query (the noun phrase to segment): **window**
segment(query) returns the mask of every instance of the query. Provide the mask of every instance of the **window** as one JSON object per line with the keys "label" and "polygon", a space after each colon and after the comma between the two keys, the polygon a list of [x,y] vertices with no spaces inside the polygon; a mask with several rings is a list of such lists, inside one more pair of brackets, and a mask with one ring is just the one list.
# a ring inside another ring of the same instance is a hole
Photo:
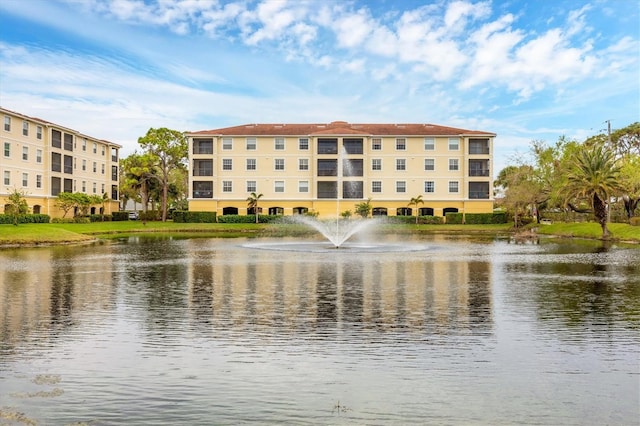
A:
{"label": "window", "polygon": [[86,151],[86,148],[87,142],[86,138],[83,138],[82,147],[82,151]]}
{"label": "window", "polygon": [[299,138],[299,150],[308,150],[309,148],[309,139],[307,138]]}
{"label": "window", "polygon": [[36,188],[42,188],[42,175],[36,175]]}
{"label": "window", "polygon": [[343,176],[363,176],[363,159],[343,159]]}
{"label": "window", "polygon": [[223,181],[223,192],[232,192],[232,181]]}
{"label": "window", "polygon": [[431,158],[429,158],[424,160],[424,170],[427,171],[434,171],[435,169],[435,160]]}
{"label": "window", "polygon": [[117,181],[118,179],[118,166],[113,165],[111,168],[112,168],[111,175],[111,180],[113,181]]}
{"label": "window", "polygon": [[435,185],[434,181],[425,181],[424,184],[424,192],[427,193],[434,193],[435,191]]}
{"label": "window", "polygon": [[41,140],[42,138],[42,126],[36,126],[36,136],[38,140]]}
{"label": "window", "polygon": [[11,146],[9,142],[4,142],[4,157],[10,157],[10,148]]}
{"label": "window", "polygon": [[213,176],[213,160],[193,160],[193,176]]}
{"label": "window", "polygon": [[61,172],[62,170],[62,155],[59,153],[52,152],[51,155],[51,170],[54,172]]}
{"label": "window", "polygon": [[223,138],[222,141],[222,146],[223,150],[232,150],[233,146],[233,139],[231,138]]}
{"label": "window", "polygon": [[372,138],[372,150],[381,150],[382,148],[382,139],[380,138]]}
{"label": "window", "polygon": [[81,184],[81,192],[86,192],[86,181],[82,181]]}
{"label": "window", "polygon": [[372,159],[372,170],[382,170],[382,160],[380,159]]}
{"label": "window", "polygon": [[64,160],[64,173],[69,174],[73,174],[73,157],[68,155],[64,155],[63,162]]}
{"label": "window", "polygon": [[299,170],[309,170],[309,160],[305,158],[303,159],[299,159]]}
{"label": "window", "polygon": [[246,192],[250,192],[249,193],[253,192],[257,192],[257,186],[256,181],[247,181],[246,184]]}
{"label": "window", "polygon": [[224,159],[222,160],[223,164],[223,170],[232,170],[232,159]]}
{"label": "window", "polygon": [[[74,146],[73,137],[73,136],[74,135],[65,133],[64,136],[64,149],[68,151],[73,151]],[[93,152],[96,153],[96,151]]]}
{"label": "window", "polygon": [[97,192],[97,184],[94,182],[92,185],[92,190],[93,194],[96,194]]}
{"label": "window", "polygon": [[406,160],[404,159],[396,159],[396,169],[397,171],[401,171],[406,170]]}
{"label": "window", "polygon": [[406,139],[404,138],[397,138],[396,141],[396,150],[405,150],[406,148]]}
{"label": "window", "polygon": [[73,182],[73,192],[77,192],[77,182],[75,179]]}
{"label": "window", "polygon": [[5,169],[3,178],[4,182],[4,185],[9,185],[11,184],[10,180],[11,182],[10,176],[11,178],[11,172],[6,170]]}
{"label": "window", "polygon": [[435,150],[435,139],[433,138],[424,138],[424,150],[430,151]]}
{"label": "window", "polygon": [[284,170],[285,168],[285,160],[283,159],[276,159],[275,158],[274,163],[275,170]]}
{"label": "window", "polygon": [[489,176],[489,160],[485,160],[469,159],[469,176]]}
{"label": "window", "polygon": [[96,173],[97,171],[97,163],[95,162],[93,162],[93,166],[92,169],[93,173]]}
{"label": "window", "polygon": [[458,181],[449,181],[449,193],[458,193],[459,188],[459,184]]}
{"label": "window", "polygon": [[82,171],[86,171],[86,160],[83,159],[82,162]]}
{"label": "window", "polygon": [[489,146],[489,139],[469,139],[468,146],[469,144],[469,154],[482,155],[486,155],[490,153]]}
{"label": "window", "polygon": [[457,159],[449,159],[449,171],[458,171],[459,169],[459,160]]}
{"label": "window", "polygon": [[23,121],[23,128],[22,132],[24,136],[28,136],[29,132],[29,125],[28,121]]}
{"label": "window", "polygon": [[490,199],[489,182],[469,182],[469,199]]}
{"label": "window", "polygon": [[275,150],[284,150],[285,148],[285,142],[284,138],[275,138]]}
{"label": "window", "polygon": [[213,198],[213,182],[207,181],[194,181],[192,186],[193,194],[193,198]]}
{"label": "window", "polygon": [[337,176],[337,160],[333,159],[318,159],[317,164],[317,176]]}
{"label": "window", "polygon": [[363,199],[363,181],[344,181],[342,186],[343,192],[343,198],[348,199]]}
{"label": "window", "polygon": [[256,159],[247,159],[246,162],[246,170],[256,170],[257,166],[256,165]]}
{"label": "window", "polygon": [[56,130],[52,130],[51,139],[51,143],[52,147],[57,148],[61,148],[62,146],[62,134],[60,131]]}
{"label": "window", "polygon": [[299,183],[298,192],[303,193],[308,193],[309,191],[309,182],[307,181],[299,181]]}
{"label": "window", "polygon": [[42,163],[42,157],[43,151],[39,149],[37,149],[36,152],[36,162],[38,163]]}
{"label": "window", "polygon": [[275,181],[274,184],[274,191],[277,193],[283,193],[285,189],[284,185],[284,181]]}
{"label": "window", "polygon": [[319,199],[336,199],[338,191],[337,188],[337,181],[317,181],[317,195]]}
{"label": "window", "polygon": [[253,137],[249,138],[250,137],[246,138],[246,150],[256,150],[257,144],[257,139]]}
{"label": "window", "polygon": [[343,138],[343,146],[347,154],[363,154],[363,138]]}
{"label": "window", "polygon": [[318,154],[338,154],[337,145],[337,139],[333,138],[318,138]]}
{"label": "window", "polygon": [[28,185],[28,173],[22,173],[22,187],[27,187]]}
{"label": "window", "polygon": [[405,193],[406,191],[406,182],[404,181],[396,181],[396,192],[399,193]]}
{"label": "window", "polygon": [[206,139],[194,138],[193,141],[193,154],[213,154],[213,139]]}
{"label": "window", "polygon": [[4,116],[4,130],[7,131],[11,131],[11,117],[7,116]]}
{"label": "window", "polygon": [[101,165],[101,174],[103,174],[104,176],[105,172],[105,165],[103,162]]}
{"label": "window", "polygon": [[96,154],[97,152],[97,144],[95,143],[93,143],[93,153]]}
{"label": "window", "polygon": [[22,159],[26,161],[28,160],[28,147],[24,146],[22,152]]}
{"label": "window", "polygon": [[380,181],[372,181],[372,185],[371,189],[373,193],[381,193],[382,191],[382,182]]}
{"label": "window", "polygon": [[57,196],[61,191],[61,179],[58,177],[51,177],[51,195],[53,196]]}
{"label": "window", "polygon": [[105,184],[101,184],[101,193],[104,194],[105,192]]}
{"label": "window", "polygon": [[459,138],[449,138],[448,145],[450,151],[455,151],[459,150]]}

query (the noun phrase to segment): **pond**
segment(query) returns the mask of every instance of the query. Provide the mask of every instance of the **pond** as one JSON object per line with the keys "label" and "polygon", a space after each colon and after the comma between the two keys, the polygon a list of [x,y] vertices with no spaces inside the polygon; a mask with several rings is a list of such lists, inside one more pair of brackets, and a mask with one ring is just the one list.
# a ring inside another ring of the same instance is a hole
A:
{"label": "pond", "polygon": [[476,239],[438,235],[417,237],[385,236],[384,245],[404,249],[306,249],[299,239],[185,239],[140,237],[84,245],[0,250],[0,424],[19,425],[295,424],[574,425],[637,425],[640,417],[640,251],[638,247],[553,239],[520,243],[505,239]]}

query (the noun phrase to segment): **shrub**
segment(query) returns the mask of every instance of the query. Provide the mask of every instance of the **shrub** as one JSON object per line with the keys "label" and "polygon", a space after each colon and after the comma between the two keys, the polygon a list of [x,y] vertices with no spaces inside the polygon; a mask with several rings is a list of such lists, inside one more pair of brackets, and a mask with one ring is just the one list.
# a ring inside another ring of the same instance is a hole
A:
{"label": "shrub", "polygon": [[[35,223],[49,223],[51,220],[49,215],[43,214],[19,214],[18,217],[18,224]],[[0,224],[14,224],[14,215],[10,214],[0,214]]]}
{"label": "shrub", "polygon": [[[139,220],[144,221],[156,221],[160,220],[161,216],[159,211],[157,210],[150,210],[146,212],[140,212],[139,215]],[[127,215],[127,219],[128,221],[128,217]]]}
{"label": "shrub", "polygon": [[[217,217],[217,221],[220,223],[225,223],[229,224],[238,223],[255,223],[255,215],[251,214],[252,215],[222,215]],[[269,223],[280,219],[284,216],[280,215],[258,215],[258,223]]]}
{"label": "shrub", "polygon": [[446,216],[446,223],[449,224],[462,224],[463,222],[463,214],[461,213],[446,213],[445,218]]}
{"label": "shrub", "polygon": [[112,217],[112,221],[128,221],[129,219],[129,213],[125,211],[116,211],[118,212],[113,212],[111,216]]}
{"label": "shrub", "polygon": [[177,210],[172,212],[173,221],[176,223],[216,223],[216,212],[199,212],[181,211]]}
{"label": "shrub", "polygon": [[640,217],[631,217],[629,221],[630,225],[635,226],[640,226]]}
{"label": "shrub", "polygon": [[89,216],[91,222],[111,221],[112,220],[112,216],[110,215],[103,215],[97,214],[93,214]]}

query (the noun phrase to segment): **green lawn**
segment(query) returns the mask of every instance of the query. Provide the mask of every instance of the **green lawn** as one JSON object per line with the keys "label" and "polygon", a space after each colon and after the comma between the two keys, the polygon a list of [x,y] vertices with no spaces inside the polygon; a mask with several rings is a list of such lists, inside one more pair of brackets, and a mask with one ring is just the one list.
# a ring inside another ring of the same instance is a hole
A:
{"label": "green lawn", "polygon": [[[225,238],[267,236],[297,236],[312,235],[316,232],[303,225],[287,224],[236,224],[156,222],[124,221],[122,222],[99,222],[84,224],[40,224],[0,225],[0,246],[71,243],[99,239],[119,238],[142,233],[188,237],[220,237]],[[378,231],[382,233],[407,234],[451,233],[463,235],[468,234],[506,234],[512,232],[512,224],[488,225],[433,225],[388,224],[379,226]],[[594,223],[558,223],[550,225],[537,225],[539,234],[598,239],[602,236],[600,227]],[[640,227],[623,224],[608,224],[613,239],[618,240],[640,242]]]}

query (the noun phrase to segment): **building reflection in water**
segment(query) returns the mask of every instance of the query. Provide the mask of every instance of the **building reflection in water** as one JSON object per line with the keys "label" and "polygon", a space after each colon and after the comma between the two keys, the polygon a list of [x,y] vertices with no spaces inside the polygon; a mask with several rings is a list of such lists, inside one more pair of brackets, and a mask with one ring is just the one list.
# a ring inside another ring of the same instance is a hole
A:
{"label": "building reflection in water", "polygon": [[385,259],[383,255],[373,259],[352,253],[341,255],[322,256],[306,253],[286,253],[275,251],[245,249],[223,254],[219,253],[213,258],[193,258],[188,264],[190,302],[195,321],[247,328],[258,326],[281,327],[295,331],[328,327],[344,327],[353,326],[386,330],[396,329],[423,330],[435,333],[492,332],[491,263],[483,261],[460,261],[426,260],[422,255],[417,261],[408,256]]}

